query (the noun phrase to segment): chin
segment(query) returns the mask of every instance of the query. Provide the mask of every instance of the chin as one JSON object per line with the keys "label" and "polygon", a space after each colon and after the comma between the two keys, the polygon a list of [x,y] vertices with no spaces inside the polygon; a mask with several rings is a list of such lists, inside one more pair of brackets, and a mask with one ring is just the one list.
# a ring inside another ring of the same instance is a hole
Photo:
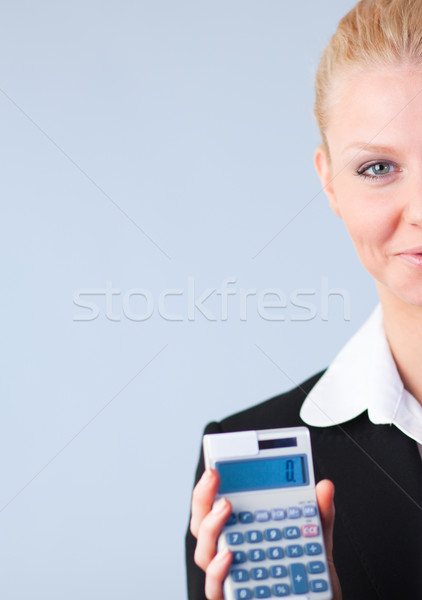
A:
{"label": "chin", "polygon": [[420,286],[415,286],[411,289],[398,289],[398,290],[390,288],[390,290],[402,304],[414,307],[420,307],[422,310],[422,285],[418,285]]}
{"label": "chin", "polygon": [[422,282],[419,278],[399,277],[394,281],[383,281],[375,276],[375,279],[380,299],[382,304],[387,303],[399,309],[405,309],[406,306],[411,307],[417,307],[422,309]]}
{"label": "chin", "polygon": [[405,297],[401,298],[407,305],[415,307],[418,307],[422,309],[422,293],[418,295],[415,294],[410,297]]}

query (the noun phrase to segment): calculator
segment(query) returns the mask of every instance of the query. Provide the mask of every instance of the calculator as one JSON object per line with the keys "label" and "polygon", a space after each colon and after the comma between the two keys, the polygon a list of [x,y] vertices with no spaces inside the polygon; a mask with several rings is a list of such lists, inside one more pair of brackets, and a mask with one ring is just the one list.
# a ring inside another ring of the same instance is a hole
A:
{"label": "calculator", "polygon": [[229,548],[233,555],[233,560],[224,584],[224,600],[245,600],[265,598],[288,598],[298,600],[332,600],[332,593],[319,513],[317,505],[309,429],[305,427],[287,428],[214,434],[205,435],[203,441],[205,467],[214,469],[219,473],[220,483],[216,501],[223,496],[232,503],[232,511],[219,538],[218,549]]}

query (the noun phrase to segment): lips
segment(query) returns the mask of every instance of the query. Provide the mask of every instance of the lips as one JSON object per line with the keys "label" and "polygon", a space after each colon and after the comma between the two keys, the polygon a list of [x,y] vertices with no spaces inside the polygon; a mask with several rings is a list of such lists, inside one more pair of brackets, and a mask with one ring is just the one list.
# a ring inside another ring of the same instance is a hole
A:
{"label": "lips", "polygon": [[422,245],[414,247],[408,249],[399,251],[398,254],[408,254],[413,255],[418,254],[422,254]]}
{"label": "lips", "polygon": [[407,249],[396,254],[408,263],[422,268],[422,246],[418,246],[413,248]]}

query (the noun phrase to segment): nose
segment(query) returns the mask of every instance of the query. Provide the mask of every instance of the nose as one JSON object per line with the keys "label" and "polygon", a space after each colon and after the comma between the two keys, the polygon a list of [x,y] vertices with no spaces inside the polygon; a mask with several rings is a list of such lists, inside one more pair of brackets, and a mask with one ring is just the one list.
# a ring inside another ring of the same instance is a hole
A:
{"label": "nose", "polygon": [[403,216],[408,224],[422,227],[422,166],[419,170],[418,175],[411,181],[409,181],[408,189],[406,191],[406,202]]}

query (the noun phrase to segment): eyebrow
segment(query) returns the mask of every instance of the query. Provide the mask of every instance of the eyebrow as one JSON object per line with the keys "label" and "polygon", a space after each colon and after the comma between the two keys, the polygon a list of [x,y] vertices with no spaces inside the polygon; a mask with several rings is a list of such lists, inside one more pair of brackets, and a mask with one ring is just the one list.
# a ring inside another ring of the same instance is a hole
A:
{"label": "eyebrow", "polygon": [[368,152],[381,153],[391,153],[395,152],[394,148],[389,146],[377,145],[372,145],[368,142],[369,143],[361,142],[354,142],[349,145],[344,149],[343,154],[347,151],[353,148],[359,150]]}

